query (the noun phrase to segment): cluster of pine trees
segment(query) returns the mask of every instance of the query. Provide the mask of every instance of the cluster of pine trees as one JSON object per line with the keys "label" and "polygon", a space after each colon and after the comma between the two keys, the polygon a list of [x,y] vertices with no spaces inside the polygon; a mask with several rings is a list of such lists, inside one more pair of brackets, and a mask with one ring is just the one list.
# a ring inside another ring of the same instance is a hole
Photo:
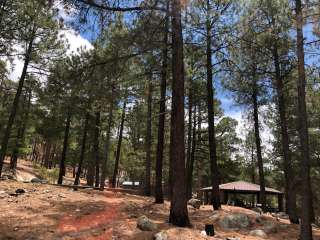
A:
{"label": "cluster of pine trees", "polygon": [[[241,178],[256,182],[261,186],[261,202],[264,209],[267,203],[265,192],[266,183],[276,185],[285,191],[286,209],[292,223],[301,222],[301,239],[312,239],[311,223],[319,218],[320,210],[316,203],[320,198],[319,184],[320,180],[319,112],[319,49],[320,5],[317,1],[257,0],[188,0],[149,0],[139,1],[87,0],[1,0],[0,5],[0,175],[7,158],[11,169],[17,168],[18,159],[27,158],[47,168],[59,168],[57,183],[62,185],[67,168],[73,167],[74,184],[78,186],[81,177],[86,178],[87,184],[104,190],[107,178],[112,187],[118,186],[119,175],[125,173],[125,178],[143,182],[145,196],[155,195],[155,203],[162,203],[167,192],[171,202],[170,222],[178,226],[189,226],[187,201],[195,190],[205,186],[212,186],[212,205],[215,210],[220,209],[219,184]],[[247,122],[242,128],[244,134],[239,134],[237,120],[224,115],[219,98],[223,88],[236,103],[242,106]],[[92,40],[92,49],[80,48],[71,54],[63,34],[66,28],[74,28]],[[10,79],[10,67],[18,57],[24,63],[19,79]],[[264,126],[272,136],[267,143],[262,136]],[[61,18],[61,9],[73,19],[66,22]]]}

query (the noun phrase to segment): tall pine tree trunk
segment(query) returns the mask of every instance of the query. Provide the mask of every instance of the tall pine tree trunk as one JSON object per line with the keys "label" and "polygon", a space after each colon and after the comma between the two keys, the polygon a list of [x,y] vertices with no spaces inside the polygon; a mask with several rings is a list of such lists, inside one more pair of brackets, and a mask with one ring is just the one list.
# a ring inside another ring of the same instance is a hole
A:
{"label": "tall pine tree trunk", "polygon": [[195,159],[196,143],[196,131],[197,121],[196,106],[194,106],[193,120],[192,133],[191,149],[190,158],[190,162],[188,166],[187,164],[187,195],[188,199],[192,198],[192,186],[194,163]]}
{"label": "tall pine tree trunk", "polygon": [[148,83],[147,104],[147,120],[146,139],[146,145],[145,143],[146,153],[145,172],[145,187],[144,191],[146,196],[150,196],[151,192],[151,186],[150,182],[151,174],[151,148],[152,128],[152,80],[151,75]]}
{"label": "tall pine tree trunk", "polygon": [[[211,176],[212,193],[212,197],[211,201],[214,209],[215,210],[221,209],[219,188],[220,178],[217,161],[216,142],[215,136],[214,115],[214,100],[213,85],[212,80],[213,82],[212,69],[212,47],[211,40],[212,42],[211,31],[212,31],[210,18],[207,15],[207,21],[206,26],[207,30],[206,35],[207,33],[207,48],[206,50],[207,58],[207,100],[208,120],[209,148]],[[211,10],[210,2],[211,1],[207,0],[207,14],[209,14]]]}
{"label": "tall pine tree trunk", "polygon": [[[259,120],[258,92],[256,79],[254,79],[253,80],[253,89],[252,98],[253,110],[254,130],[255,136],[256,150],[258,165],[259,174],[260,194],[259,192],[260,196],[259,198],[262,206],[263,211],[266,211],[266,204],[265,185],[264,172],[261,145],[260,131]],[[253,77],[255,78],[255,74],[253,72]]]}
{"label": "tall pine tree trunk", "polygon": [[94,148],[95,166],[95,187],[99,187],[100,179],[100,162],[99,147],[100,129],[100,117],[101,115],[99,110],[98,112],[96,112],[95,128],[94,139]]}
{"label": "tall pine tree trunk", "polygon": [[13,169],[15,169],[17,165],[18,156],[19,154],[19,150],[22,146],[24,142],[24,140],[25,132],[28,120],[31,105],[31,101],[32,93],[30,88],[27,94],[26,92],[26,96],[28,96],[26,109],[23,109],[23,117],[21,126],[19,128],[17,137],[11,160],[10,164],[10,168]]}
{"label": "tall pine tree trunk", "polygon": [[191,192],[188,191],[192,188],[189,185],[189,175],[191,163],[192,137],[192,130],[193,126],[192,121],[192,116],[196,113],[193,113],[193,105],[192,86],[192,81],[190,78],[189,94],[188,99],[189,97],[188,110],[188,127],[187,136],[188,134],[187,143],[187,152],[186,165],[187,191],[187,199],[190,199],[191,197]]}
{"label": "tall pine tree trunk", "polygon": [[164,34],[162,56],[162,70],[161,74],[160,93],[160,104],[158,124],[158,140],[157,144],[156,167],[155,203],[164,203],[163,196],[162,176],[163,160],[164,143],[165,123],[166,101],[166,91],[167,71],[168,65],[167,61],[168,57],[168,48],[169,14],[169,1],[167,1],[167,10],[166,14]]}
{"label": "tall pine tree trunk", "polygon": [[[95,158],[94,160],[91,156],[86,163],[86,171],[87,169],[86,175],[87,185],[90,186],[94,186],[95,164]],[[91,145],[87,148],[91,150],[91,154],[93,155],[94,154],[93,151],[94,151],[91,144],[89,144]]]}
{"label": "tall pine tree trunk", "polygon": [[291,223],[299,223],[296,211],[296,194],[294,188],[294,178],[291,158],[289,146],[289,142],[288,127],[286,113],[286,104],[284,95],[284,91],[283,80],[281,74],[279,57],[277,45],[275,42],[273,49],[273,55],[275,70],[275,82],[277,95],[279,116],[280,118],[281,136],[281,140],[283,156],[283,161],[285,181],[285,188],[286,208],[286,212],[288,213]]}
{"label": "tall pine tree trunk", "polygon": [[112,180],[112,187],[115,188],[117,184],[117,179],[119,163],[120,160],[121,148],[123,134],[123,130],[125,118],[126,105],[126,101],[128,100],[125,100],[123,104],[123,106],[121,120],[119,132],[119,136],[116,153],[116,156],[114,170]]}
{"label": "tall pine tree trunk", "polygon": [[65,163],[68,146],[69,133],[70,129],[71,119],[71,114],[69,110],[68,110],[65,127],[64,137],[63,148],[61,156],[59,171],[58,184],[62,184],[63,182],[63,176],[65,176]]}
{"label": "tall pine tree trunk", "polygon": [[187,208],[186,183],[185,156],[184,125],[184,83],[185,79],[184,74],[183,36],[182,34],[181,13],[181,0],[171,0],[172,26],[172,98],[171,121],[170,152],[170,158],[172,170],[174,173],[174,177],[172,180],[172,192],[171,201],[169,222],[177,226],[184,227],[190,225]]}
{"label": "tall pine tree trunk", "polygon": [[80,177],[82,169],[82,167],[85,155],[86,146],[87,136],[88,128],[89,118],[90,116],[88,112],[87,112],[85,117],[85,121],[84,125],[83,134],[81,145],[81,150],[80,155],[77,172],[76,173],[75,182],[74,180],[74,185],[79,185],[80,183]]}
{"label": "tall pine tree trunk", "polygon": [[108,118],[108,123],[106,131],[106,135],[105,152],[105,158],[102,164],[102,169],[101,167],[102,174],[101,172],[100,186],[100,190],[102,191],[104,190],[106,177],[107,171],[107,165],[109,156],[110,144],[111,133],[113,118],[113,110],[114,104],[112,101],[113,101],[111,98],[111,102],[110,104]]}
{"label": "tall pine tree trunk", "polygon": [[27,75],[27,71],[31,56],[33,45],[34,37],[33,35],[28,44],[28,45],[25,56],[23,69],[19,80],[18,86],[13,103],[10,114],[3,137],[1,145],[0,158],[0,176],[1,176],[3,165],[4,160],[6,155],[8,144],[11,132],[12,126],[13,126],[17,111],[21,94],[23,89],[25,79]]}
{"label": "tall pine tree trunk", "polygon": [[297,39],[297,46],[298,68],[297,88],[298,94],[298,129],[300,144],[300,158],[302,186],[301,187],[302,203],[303,208],[301,212],[301,217],[300,240],[312,240],[312,233],[311,222],[313,209],[312,202],[312,196],[310,176],[310,162],[309,147],[308,124],[308,120],[306,108],[306,94],[305,90],[306,84],[304,52],[303,20],[302,5],[301,0],[296,0],[296,17]]}

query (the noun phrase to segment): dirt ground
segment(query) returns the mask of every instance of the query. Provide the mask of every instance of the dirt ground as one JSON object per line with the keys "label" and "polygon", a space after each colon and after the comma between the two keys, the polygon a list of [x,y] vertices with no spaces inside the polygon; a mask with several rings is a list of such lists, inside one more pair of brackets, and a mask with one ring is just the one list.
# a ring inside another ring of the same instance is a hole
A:
{"label": "dirt ground", "polygon": [[[204,237],[199,234],[206,223],[211,221],[209,217],[213,215],[209,206],[202,206],[199,211],[189,207],[189,214],[193,227],[185,229],[181,228],[175,228],[166,222],[169,210],[169,202],[159,205],[153,204],[152,198],[112,192],[100,192],[96,190],[86,189],[75,191],[73,189],[44,184],[23,183],[11,180],[1,180],[0,185],[0,239],[26,239],[30,240],[41,239],[60,239],[99,240],[116,239],[127,240],[152,239],[153,233],[140,231],[136,226],[137,218],[141,215],[145,215],[157,223],[161,230],[166,229],[170,239],[184,240],[199,239],[217,239],[212,237]],[[213,221],[216,228],[216,237],[222,239],[233,236],[248,240],[260,239],[248,236],[248,231],[257,227],[253,225],[249,230],[237,232],[224,231]],[[268,239],[273,240],[297,239],[298,233],[298,226],[289,226],[286,230],[272,234],[268,234]],[[255,213],[249,210],[234,207],[224,206],[220,213],[222,215],[232,212],[245,212],[249,215]],[[14,191],[23,188],[26,192],[16,196]],[[314,239],[320,239],[320,230],[314,230],[315,235]],[[272,221],[278,222],[272,216],[266,216]],[[282,224],[288,224],[288,222],[282,220]]]}
{"label": "dirt ground", "polygon": [[[189,206],[189,216],[192,224],[192,228],[177,228],[167,223],[169,212],[169,201],[162,204],[154,204],[152,198],[123,193],[107,191],[102,192],[92,189],[80,189],[76,191],[71,188],[39,183],[28,183],[11,180],[0,180],[0,240],[14,239],[21,240],[105,240],[152,240],[155,232],[143,232],[137,228],[137,218],[143,214],[159,225],[157,231],[167,230],[169,240],[224,239],[228,237],[238,237],[242,240],[258,240],[263,238],[249,236],[249,231],[260,227],[254,220],[248,229],[237,231],[225,231],[219,227],[218,219],[211,218],[214,214],[210,206],[201,206],[200,211]],[[268,240],[285,240],[298,239],[299,227],[295,225],[290,225],[287,220],[278,220],[270,215],[264,215],[265,218],[280,226],[284,226],[278,232],[268,234]],[[219,217],[236,212],[246,213],[252,219],[258,214],[250,210],[234,207],[224,206],[218,213]],[[208,223],[213,223],[215,227],[216,237],[203,237],[200,233]],[[314,240],[320,240],[320,229],[314,229]],[[15,194],[17,189],[23,189],[25,193]],[[31,175],[33,169],[27,169]],[[27,172],[22,166],[21,171]]]}

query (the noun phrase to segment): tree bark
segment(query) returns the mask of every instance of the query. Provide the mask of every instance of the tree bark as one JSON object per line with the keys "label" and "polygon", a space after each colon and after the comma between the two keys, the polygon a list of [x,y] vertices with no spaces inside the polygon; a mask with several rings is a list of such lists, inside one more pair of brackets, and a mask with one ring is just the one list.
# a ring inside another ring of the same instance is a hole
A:
{"label": "tree bark", "polygon": [[26,109],[23,109],[22,113],[24,114],[21,126],[19,128],[15,145],[12,156],[10,164],[10,168],[13,169],[15,169],[17,165],[18,156],[19,154],[19,150],[23,144],[24,142],[24,140],[25,132],[28,120],[30,108],[31,106],[31,99],[32,95],[31,88],[26,95],[27,96],[28,94],[27,105]]}
{"label": "tree bark", "polygon": [[80,176],[81,174],[84,157],[85,156],[86,144],[88,128],[89,117],[90,117],[89,113],[87,111],[85,118],[85,120],[83,134],[81,146],[81,151],[79,160],[78,167],[76,174],[76,179],[75,177],[74,185],[79,185],[80,183]]}
{"label": "tree bark", "polygon": [[155,203],[161,204],[164,202],[163,197],[162,175],[163,161],[164,141],[165,123],[166,101],[166,90],[167,72],[168,64],[167,60],[168,56],[168,48],[169,14],[169,1],[167,1],[167,9],[165,22],[164,37],[163,42],[164,44],[162,52],[162,70],[161,74],[160,93],[160,104],[158,124],[158,139],[157,146],[156,169],[156,174],[155,197]]}
{"label": "tree bark", "polygon": [[105,158],[102,164],[102,170],[100,182],[100,191],[102,191],[104,190],[106,177],[107,171],[107,165],[109,156],[110,142],[111,131],[112,127],[113,117],[113,108],[114,106],[112,98],[109,109],[109,110],[107,130],[105,148]]}
{"label": "tree bark", "polygon": [[1,176],[3,165],[4,159],[6,155],[7,149],[12,127],[13,126],[17,111],[19,103],[20,96],[22,92],[26,76],[27,76],[27,71],[30,60],[33,47],[34,37],[33,35],[28,44],[27,50],[25,56],[24,64],[23,68],[18,85],[17,91],[14,99],[9,118],[6,127],[3,137],[1,146],[0,157],[0,176]]}
{"label": "tree bark", "polygon": [[192,82],[191,78],[190,80],[189,93],[188,99],[189,97],[188,110],[188,131],[187,136],[188,134],[187,145],[187,155],[186,164],[187,182],[187,199],[190,199],[192,194],[191,193],[190,191],[189,191],[191,187],[189,185],[189,175],[191,162],[192,136],[192,131],[193,127],[192,120],[192,116],[196,113],[193,113],[192,109],[193,109]]}
{"label": "tree bark", "polygon": [[172,164],[172,170],[175,175],[172,181],[172,194],[171,201],[169,222],[177,226],[184,227],[190,225],[187,208],[186,183],[185,156],[184,125],[184,83],[185,79],[184,74],[183,40],[181,18],[181,0],[171,0],[172,26],[172,100],[171,120],[170,153],[170,160]]}
{"label": "tree bark", "polygon": [[71,119],[71,114],[69,110],[68,109],[67,116],[65,127],[64,137],[63,148],[61,156],[60,165],[59,171],[58,184],[62,184],[63,182],[63,176],[65,176],[65,163],[68,146],[69,133],[70,129]]}
{"label": "tree bark", "polygon": [[126,99],[123,104],[123,106],[121,120],[119,134],[118,144],[117,145],[116,156],[114,170],[112,180],[112,187],[115,188],[117,184],[117,180],[118,168],[120,159],[121,147],[122,142],[123,130],[125,118],[126,104]]}
{"label": "tree bark", "polygon": [[291,223],[299,223],[298,217],[296,211],[296,200],[294,186],[294,178],[292,166],[291,156],[289,146],[289,142],[288,127],[286,113],[286,103],[284,95],[284,90],[283,79],[281,75],[280,64],[279,59],[278,48],[276,43],[274,43],[273,50],[273,55],[275,70],[275,82],[277,95],[279,116],[280,120],[281,134],[281,140],[283,157],[283,161],[285,181],[285,188],[286,208],[286,212],[288,213]]}
{"label": "tree bark", "polygon": [[207,0],[207,15],[208,13],[206,26],[207,32],[207,47],[206,51],[207,59],[207,98],[208,120],[209,147],[210,157],[211,180],[212,190],[212,195],[211,202],[215,211],[221,208],[220,199],[219,187],[220,179],[220,175],[217,162],[216,141],[215,137],[214,114],[214,95],[213,91],[212,60],[212,47],[211,40],[212,42],[211,31],[212,29],[210,20],[209,15],[211,8],[209,0]]}
{"label": "tree bark", "polygon": [[150,78],[148,82],[148,86],[147,105],[147,120],[146,139],[146,146],[145,144],[146,152],[145,171],[145,187],[144,191],[146,196],[150,196],[151,192],[151,186],[150,182],[151,174],[151,152],[152,124],[152,79],[150,75]]}
{"label": "tree bark", "polygon": [[99,110],[98,112],[96,112],[95,130],[94,137],[94,148],[95,166],[95,187],[99,187],[100,179],[100,163],[99,146],[100,128],[100,117],[101,115]]}
{"label": "tree bark", "polygon": [[306,108],[306,94],[305,90],[306,82],[305,70],[304,47],[303,24],[303,17],[301,0],[295,0],[296,14],[297,42],[298,73],[297,83],[298,99],[298,129],[300,144],[300,166],[302,182],[301,192],[302,198],[302,203],[303,208],[301,212],[301,217],[300,240],[312,240],[312,231],[311,222],[313,209],[312,202],[312,196],[310,176],[310,162],[309,147],[308,124],[308,120]]}
{"label": "tree bark", "polygon": [[[252,97],[253,109],[254,129],[255,136],[256,150],[257,158],[259,174],[260,194],[260,200],[262,207],[263,211],[266,211],[266,203],[265,186],[264,171],[263,166],[263,162],[261,146],[260,130],[259,123],[259,116],[258,107],[259,109],[258,102],[258,91],[257,86],[256,79],[253,79],[253,88]],[[253,78],[255,78],[255,73],[253,73]]]}
{"label": "tree bark", "polygon": [[196,143],[196,131],[197,121],[196,106],[194,106],[193,120],[192,135],[191,149],[190,158],[190,163],[188,167],[187,168],[187,195],[188,199],[192,198],[192,186],[194,163],[195,159]]}

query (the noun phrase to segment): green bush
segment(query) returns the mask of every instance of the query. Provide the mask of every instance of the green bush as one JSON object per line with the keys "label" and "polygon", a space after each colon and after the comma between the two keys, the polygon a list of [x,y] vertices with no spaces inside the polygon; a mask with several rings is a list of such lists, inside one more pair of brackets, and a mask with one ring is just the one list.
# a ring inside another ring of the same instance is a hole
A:
{"label": "green bush", "polygon": [[50,169],[49,169],[42,167],[37,166],[38,171],[37,171],[39,176],[43,179],[44,179],[51,183],[55,183],[57,181],[59,173],[59,169],[58,168]]}

